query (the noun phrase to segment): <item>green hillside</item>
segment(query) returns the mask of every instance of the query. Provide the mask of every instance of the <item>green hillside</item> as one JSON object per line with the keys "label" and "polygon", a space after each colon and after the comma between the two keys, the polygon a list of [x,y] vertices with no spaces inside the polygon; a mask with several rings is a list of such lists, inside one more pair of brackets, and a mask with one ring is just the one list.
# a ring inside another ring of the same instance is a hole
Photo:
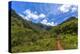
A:
{"label": "green hillside", "polygon": [[70,34],[68,33],[73,34],[73,33],[77,34],[78,26],[78,19],[74,17],[71,17],[70,20],[67,20],[61,24],[57,26],[55,26],[49,31],[57,33]]}
{"label": "green hillside", "polygon": [[[77,48],[77,23],[78,25],[77,20],[78,22],[77,18],[74,17],[74,19],[69,20],[57,26],[51,27],[53,28],[50,27],[50,29],[45,29],[44,27],[45,25],[33,23],[30,21],[28,21],[22,18],[17,14],[16,13],[14,10],[11,10],[11,18],[10,16],[11,20],[11,52],[23,52],[38,51],[44,51],[53,50],[57,50],[56,45],[56,41],[58,40],[56,40],[58,35],[59,35],[62,42],[61,43],[64,49],[70,49]],[[45,27],[49,27],[50,26],[47,26]]]}
{"label": "green hillside", "polygon": [[78,47],[78,41],[77,43],[78,39],[78,19],[74,17],[71,17],[71,18],[67,20],[59,25],[54,27],[50,30],[50,34],[51,32],[52,36],[56,37],[54,36],[60,36],[59,39],[61,40],[62,44],[62,45],[64,48],[65,49],[73,49]]}
{"label": "green hillside", "polygon": [[11,52],[20,52],[33,51],[37,51],[50,50],[55,49],[55,42],[54,38],[51,38],[49,32],[44,29],[40,27],[42,25],[31,23],[33,22],[27,21],[23,19],[19,16],[17,15],[15,11],[11,11],[11,48],[12,46]]}

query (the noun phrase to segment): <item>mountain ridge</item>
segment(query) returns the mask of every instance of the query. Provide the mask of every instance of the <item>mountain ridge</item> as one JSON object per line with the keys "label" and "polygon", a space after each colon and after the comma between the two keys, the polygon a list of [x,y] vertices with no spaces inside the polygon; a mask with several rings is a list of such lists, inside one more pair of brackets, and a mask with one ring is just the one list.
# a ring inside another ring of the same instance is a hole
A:
{"label": "mountain ridge", "polygon": [[[38,25],[38,26],[43,28],[44,29],[48,30],[52,28],[52,27],[56,27],[55,26],[51,26],[40,23],[35,23],[31,21],[26,20],[26,19],[23,18],[17,14],[13,9],[12,12],[14,11],[16,14],[17,15],[20,17],[16,17],[19,18],[24,21],[28,23],[29,25],[29,21],[30,23],[31,24]],[[60,25],[68,21],[75,19],[78,19],[76,17],[72,16],[73,17],[69,17],[69,19],[68,19],[65,21],[64,21],[61,23],[57,25],[56,26]],[[12,15],[13,15],[14,14],[12,14]]]}

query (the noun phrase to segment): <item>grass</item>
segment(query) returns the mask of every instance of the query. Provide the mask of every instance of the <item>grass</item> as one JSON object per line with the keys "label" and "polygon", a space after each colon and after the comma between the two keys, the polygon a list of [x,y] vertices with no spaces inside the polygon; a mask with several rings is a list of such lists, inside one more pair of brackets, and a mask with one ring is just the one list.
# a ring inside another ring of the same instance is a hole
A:
{"label": "grass", "polygon": [[56,49],[55,45],[56,47],[56,42],[54,38],[50,38],[46,39],[42,39],[38,40],[35,42],[33,43],[32,41],[30,45],[26,44],[26,43],[22,45],[18,45],[18,46],[12,48],[12,52],[25,52],[38,51],[42,51],[51,50],[55,50]]}
{"label": "grass", "polygon": [[77,49],[78,47],[78,41],[77,43],[78,39],[78,36],[76,35],[66,34],[62,36],[61,37],[61,43],[64,49]]}

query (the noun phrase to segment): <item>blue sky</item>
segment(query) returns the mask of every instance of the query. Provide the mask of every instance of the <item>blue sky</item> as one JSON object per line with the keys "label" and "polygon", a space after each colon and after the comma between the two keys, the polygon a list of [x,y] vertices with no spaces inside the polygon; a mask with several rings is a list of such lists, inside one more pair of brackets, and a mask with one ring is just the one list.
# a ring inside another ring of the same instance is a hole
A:
{"label": "blue sky", "polygon": [[73,16],[77,17],[78,15],[78,10],[76,9],[78,9],[77,5],[61,4],[47,3],[40,3],[26,2],[22,2],[15,1],[11,2],[11,8],[17,12],[15,13],[17,13],[23,18],[27,20],[31,21],[35,23],[40,23],[51,26],[55,26],[61,23],[66,20],[70,17]]}

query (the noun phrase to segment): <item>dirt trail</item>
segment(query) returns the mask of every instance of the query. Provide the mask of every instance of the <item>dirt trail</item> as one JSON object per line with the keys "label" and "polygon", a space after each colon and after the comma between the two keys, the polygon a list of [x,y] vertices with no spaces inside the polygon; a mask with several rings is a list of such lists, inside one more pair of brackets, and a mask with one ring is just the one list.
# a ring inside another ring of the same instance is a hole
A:
{"label": "dirt trail", "polygon": [[56,42],[56,46],[58,50],[64,50],[61,44],[60,36],[57,36]]}

